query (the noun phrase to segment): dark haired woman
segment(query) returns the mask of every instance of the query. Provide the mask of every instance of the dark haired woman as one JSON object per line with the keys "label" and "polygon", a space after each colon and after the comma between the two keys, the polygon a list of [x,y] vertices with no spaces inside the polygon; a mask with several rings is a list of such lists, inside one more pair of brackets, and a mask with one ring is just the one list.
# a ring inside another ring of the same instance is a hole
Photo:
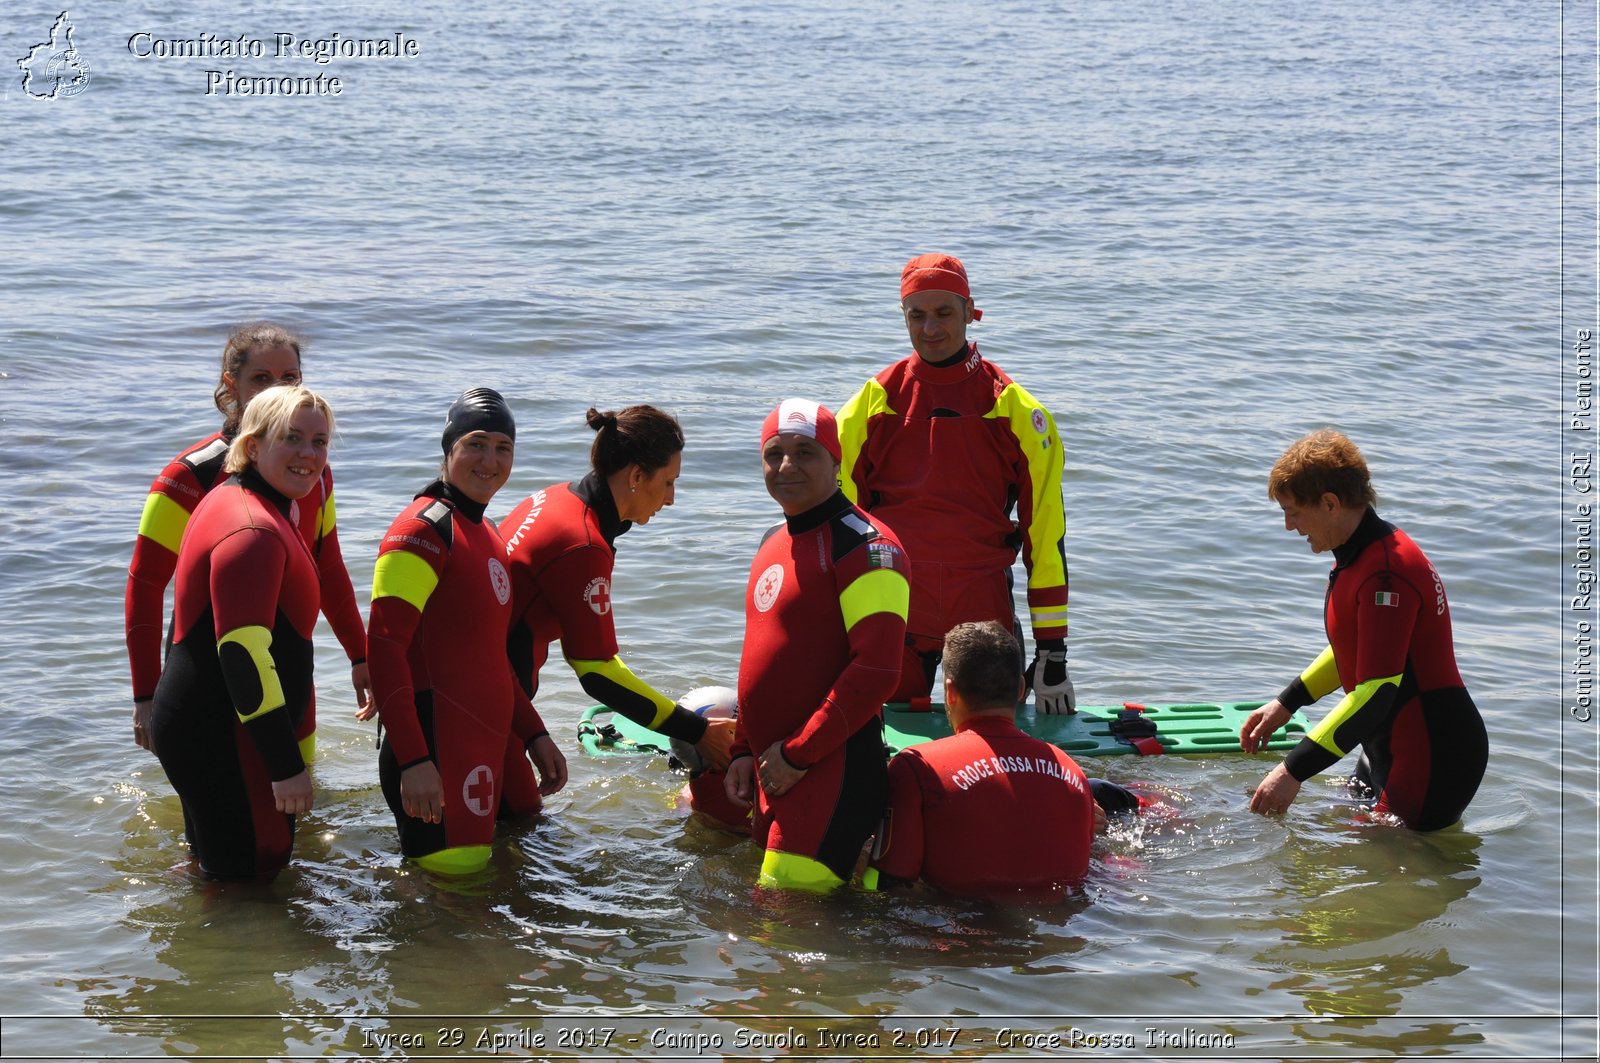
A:
{"label": "dark haired woman", "polygon": [[589,697],[641,725],[694,745],[709,768],[725,768],[734,730],[733,720],[707,720],[656,691],[632,672],[619,656],[610,592],[616,539],[635,524],[646,524],[662,508],[673,504],[684,442],[681,428],[674,417],[649,405],[634,405],[618,412],[587,410],[587,423],[596,435],[591,451],[591,471],[580,480],[541,489],[518,505],[499,526],[508,548],[512,591],[513,625],[507,649],[524,690],[534,697],[551,642],[560,639],[563,653]]}
{"label": "dark haired woman", "polygon": [[[155,478],[143,509],[125,591],[125,629],[132,676],[134,738],[139,745],[150,750],[149,725],[152,699],[162,671],[162,629],[165,591],[175,572],[184,531],[199,501],[223,480],[223,462],[249,401],[270,386],[299,384],[301,380],[301,342],[283,327],[263,322],[236,328],[226,342],[214,402],[224,419],[221,430],[181,452]],[[337,535],[331,470],[324,469],[318,483],[292,507],[292,519],[311,553],[318,575],[322,610],[350,660],[358,705],[366,705],[370,697],[365,633],[351,581],[344,564]],[[298,736],[307,762],[313,757],[315,741],[315,705],[308,706]]]}
{"label": "dark haired woman", "polygon": [[402,852],[427,870],[448,874],[474,873],[486,866],[507,777],[501,766],[517,763],[515,771],[531,776],[524,753],[533,755],[541,780],[517,811],[536,811],[539,795],[557,792],[566,782],[566,762],[514,678],[503,649],[512,614],[505,545],[484,510],[509,477],[514,459],[515,422],[503,397],[489,388],[465,391],[450,408],[441,442],[445,456],[439,479],[425,487],[391,525],[380,546],[373,582],[370,633],[376,706],[385,730],[379,760],[381,785],[398,825]]}
{"label": "dark haired woman", "polygon": [[1488,746],[1484,723],[1457,669],[1445,590],[1432,564],[1406,533],[1378,517],[1367,464],[1356,446],[1343,434],[1324,428],[1297,441],[1278,459],[1269,476],[1268,495],[1282,508],[1285,528],[1305,537],[1312,551],[1334,555],[1323,612],[1330,645],[1274,699],[1252,713],[1241,730],[1241,746],[1250,753],[1259,749],[1292,712],[1342,687],[1346,695],[1257,787],[1250,808],[1264,814],[1285,812],[1306,779],[1327,769],[1360,744],[1362,751],[1355,778],[1377,794],[1377,811],[1395,816],[1412,829],[1430,832],[1456,823],[1479,787],[1486,768]]}

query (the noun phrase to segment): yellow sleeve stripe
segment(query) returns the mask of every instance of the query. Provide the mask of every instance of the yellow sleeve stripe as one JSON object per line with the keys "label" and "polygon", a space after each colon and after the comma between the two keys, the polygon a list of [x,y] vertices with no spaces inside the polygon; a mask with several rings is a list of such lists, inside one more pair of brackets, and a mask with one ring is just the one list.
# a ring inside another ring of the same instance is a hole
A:
{"label": "yellow sleeve stripe", "polygon": [[907,616],[909,601],[909,583],[903,574],[890,569],[874,569],[853,580],[840,595],[840,604],[846,632],[850,631],[860,621],[868,616],[883,612],[893,613],[903,620]]}
{"label": "yellow sleeve stripe", "polygon": [[[1028,587],[1035,590],[1055,588],[1066,585],[1065,563],[1057,545],[1064,537],[1064,511],[1061,493],[1064,458],[1057,428],[1049,412],[1018,384],[1012,382],[1002,392],[986,417],[1004,419],[1027,459],[1031,482],[1031,524],[1027,532],[1034,556],[1025,559],[1029,573]],[[1045,429],[1042,433],[1035,426],[1035,416],[1040,416]]]}
{"label": "yellow sleeve stripe", "polygon": [[1379,689],[1387,683],[1399,687],[1401,675],[1370,680],[1361,684],[1347,694],[1324,719],[1320,721],[1307,737],[1338,757],[1343,757],[1348,751],[1339,748],[1334,739],[1336,731],[1372,699]]}
{"label": "yellow sleeve stripe", "polygon": [[323,504],[318,525],[318,538],[325,537],[334,531],[336,522],[334,496],[330,493]]}
{"label": "yellow sleeve stripe", "polygon": [[1301,673],[1301,679],[1313,701],[1317,700],[1337,689],[1340,684],[1338,671],[1331,644]]}
{"label": "yellow sleeve stripe", "polygon": [[1030,617],[1031,627],[1035,629],[1044,627],[1067,626],[1068,622],[1068,609],[1066,605],[1037,608],[1030,608]]}
{"label": "yellow sleeve stripe", "polygon": [[618,655],[602,661],[566,658],[569,665],[580,680],[587,675],[598,674],[630,692],[646,700],[653,706],[655,714],[648,726],[655,731],[673,712],[676,704],[637,677]]}
{"label": "yellow sleeve stripe", "polygon": [[838,412],[836,420],[841,445],[840,486],[851,502],[859,503],[858,489],[853,476],[855,465],[866,442],[869,420],[875,416],[894,413],[887,403],[887,392],[875,378],[868,381]]}
{"label": "yellow sleeve stripe", "polygon": [[396,597],[406,601],[421,613],[438,582],[438,576],[428,562],[403,548],[380,554],[376,563],[372,591],[373,601],[383,597]]}
{"label": "yellow sleeve stripe", "polygon": [[147,498],[141,517],[138,533],[157,543],[174,554],[178,553],[184,531],[191,515],[189,511],[170,497],[158,492],[152,492]]}
{"label": "yellow sleeve stripe", "polygon": [[236,705],[235,710],[242,724],[285,706],[285,698],[271,653],[272,632],[262,625],[247,625],[230,631],[218,639],[218,649],[229,643],[237,644],[249,654],[260,682],[261,702],[256,706],[248,708]]}

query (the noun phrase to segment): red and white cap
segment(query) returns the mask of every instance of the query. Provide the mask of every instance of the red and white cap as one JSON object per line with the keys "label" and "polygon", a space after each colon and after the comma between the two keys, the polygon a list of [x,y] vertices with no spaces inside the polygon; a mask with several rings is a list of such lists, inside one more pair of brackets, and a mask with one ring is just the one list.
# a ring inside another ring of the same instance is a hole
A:
{"label": "red and white cap", "polygon": [[[914,257],[907,263],[902,272],[900,295],[902,299],[914,293],[931,290],[952,292],[970,301],[971,297],[967,273],[961,261],[954,256],[941,253],[931,253]],[[982,311],[973,307],[973,320],[981,319]]]}
{"label": "red and white cap", "polygon": [[816,402],[790,397],[782,401],[764,420],[760,440],[762,447],[771,438],[780,433],[793,433],[814,439],[837,461],[842,460],[836,420],[827,408]]}

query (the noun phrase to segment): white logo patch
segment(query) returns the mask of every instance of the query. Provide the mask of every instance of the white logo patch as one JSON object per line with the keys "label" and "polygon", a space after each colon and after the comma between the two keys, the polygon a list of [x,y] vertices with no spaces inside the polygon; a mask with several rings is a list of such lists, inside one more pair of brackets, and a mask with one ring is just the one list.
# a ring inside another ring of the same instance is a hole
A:
{"label": "white logo patch", "polygon": [[605,577],[597,577],[588,583],[583,593],[584,600],[596,615],[605,615],[611,610],[611,602],[609,582]]}
{"label": "white logo patch", "polygon": [[487,764],[480,764],[467,775],[463,783],[462,792],[463,803],[475,816],[489,816],[494,810],[495,781],[492,769]]}
{"label": "white logo patch", "polygon": [[1036,433],[1043,435],[1047,435],[1049,427],[1047,419],[1043,410],[1039,408],[1035,408],[1032,412],[1032,423]]}
{"label": "white logo patch", "polygon": [[774,605],[780,593],[784,577],[783,567],[779,564],[772,564],[757,580],[753,593],[753,600],[759,612],[766,613]]}
{"label": "white logo patch", "polygon": [[496,558],[490,558],[488,562],[489,578],[498,601],[503,605],[509,602],[511,591],[509,577],[507,571],[501,562]]}

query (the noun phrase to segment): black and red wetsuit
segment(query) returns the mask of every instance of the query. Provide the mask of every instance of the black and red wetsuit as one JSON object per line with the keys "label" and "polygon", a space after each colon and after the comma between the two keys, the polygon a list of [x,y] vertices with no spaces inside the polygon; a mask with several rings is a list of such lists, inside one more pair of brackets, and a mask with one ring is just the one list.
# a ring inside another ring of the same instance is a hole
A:
{"label": "black and red wetsuit", "polygon": [[800,782],[780,797],[770,798],[758,785],[752,837],[767,850],[761,876],[763,884],[831,889],[818,864],[840,881],[849,880],[863,843],[876,827],[886,793],[886,762],[881,736],[881,707],[898,677],[909,591],[907,557],[894,533],[836,493],[824,503],[770,530],[755,556],[746,595],[746,625],[738,686],[739,715],[733,757],[760,754],[778,741],[789,764],[808,770]]}
{"label": "black and red wetsuit", "polygon": [[1063,452],[1055,421],[1041,404],[970,344],[962,359],[936,367],[914,354],[882,371],[839,410],[837,424],[842,451],[840,484],[849,498],[896,530],[913,562],[907,645],[899,683],[890,700],[901,701],[929,694],[946,631],[961,622],[991,620],[1016,628],[1010,570],[1020,551],[1028,574],[1028,602],[1034,639],[1054,642],[1067,636],[1068,575],[1064,552]]}
{"label": "black and red wetsuit", "polygon": [[[151,697],[162,672],[161,647],[164,594],[177,566],[179,545],[191,515],[202,498],[223,479],[221,470],[230,439],[219,432],[189,447],[172,460],[155,479],[146,500],[133,553],[125,595],[125,625],[135,701]],[[291,503],[291,519],[310,551],[317,568],[323,611],[352,664],[366,660],[366,636],[350,578],[343,561],[337,533],[331,470],[325,469],[320,481],[306,497]],[[314,697],[301,724],[300,739],[309,739],[315,732]]]}
{"label": "black and red wetsuit", "polygon": [[638,724],[694,744],[706,732],[706,721],[653,689],[633,674],[619,657],[611,595],[615,540],[633,525],[619,519],[609,485],[594,472],[580,480],[539,490],[519,504],[500,524],[512,581],[512,628],[507,647],[519,680],[530,698],[536,695],[540,672],[547,659],[551,642],[561,641],[561,651],[589,696]]}
{"label": "black and red wetsuit", "polygon": [[318,572],[290,518],[291,503],[250,469],[218,486],[194,508],[177,557],[173,644],[153,697],[151,745],[183,803],[188,841],[204,873],[221,878],[271,878],[289,862],[295,818],[276,810],[271,783],[294,777],[306,769],[295,737],[311,699],[313,665],[311,639],[319,604]]}
{"label": "black and red wetsuit", "polygon": [[889,766],[890,794],[884,824],[874,848],[872,866],[881,876],[904,881],[923,880],[949,893],[995,900],[1051,900],[1079,886],[1087,869],[1094,826],[1093,802],[1089,781],[1067,752],[1019,731],[1012,720],[994,716],[969,717],[953,736],[909,747],[895,756]]}
{"label": "black and red wetsuit", "polygon": [[[486,865],[504,784],[503,767],[513,746],[519,756],[526,745],[547,732],[514,678],[504,648],[511,615],[511,590],[504,544],[494,526],[483,519],[483,507],[444,482],[435,481],[395,520],[381,543],[375,569],[369,632],[373,686],[385,733],[380,754],[380,779],[399,828],[402,852],[432,870],[463,874]],[[430,758],[443,779],[444,807],[441,823],[428,823],[405,814],[400,795],[400,773]]]}
{"label": "black and red wetsuit", "polygon": [[1337,548],[1325,600],[1325,621],[1330,647],[1278,696],[1289,710],[1299,709],[1341,686],[1347,695],[1285,758],[1285,768],[1300,782],[1330,767],[1359,743],[1364,751],[1357,777],[1378,792],[1378,811],[1395,815],[1414,830],[1434,830],[1457,822],[1478,788],[1486,768],[1488,744],[1483,721],[1463,683],[1455,659],[1449,608],[1441,580],[1424,554],[1404,532],[1382,520],[1369,507],[1352,538]]}

